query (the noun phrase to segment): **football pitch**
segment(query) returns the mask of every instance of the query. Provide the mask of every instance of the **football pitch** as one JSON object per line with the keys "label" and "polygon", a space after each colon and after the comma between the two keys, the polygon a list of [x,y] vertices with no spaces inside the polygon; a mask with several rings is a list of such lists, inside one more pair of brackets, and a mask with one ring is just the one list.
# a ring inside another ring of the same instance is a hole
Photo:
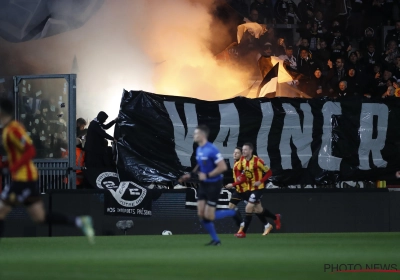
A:
{"label": "football pitch", "polygon": [[[5,238],[0,241],[0,279],[9,280],[23,279],[40,280],[74,279],[78,280],[161,279],[165,280],[182,279],[224,279],[228,280],[239,279],[294,279],[298,280],[323,279],[400,279],[400,233],[344,233],[342,234],[272,234],[264,237],[257,234],[248,235],[246,239],[237,239],[231,235],[220,235],[222,246],[216,247],[207,247],[203,245],[209,241],[208,235],[138,236],[120,236],[98,237],[94,246],[89,245],[84,237],[40,238]],[[357,263],[364,271],[368,265],[380,272],[367,271],[362,272],[353,271]],[[342,265],[340,269],[353,270],[346,272],[335,272],[335,265]]]}

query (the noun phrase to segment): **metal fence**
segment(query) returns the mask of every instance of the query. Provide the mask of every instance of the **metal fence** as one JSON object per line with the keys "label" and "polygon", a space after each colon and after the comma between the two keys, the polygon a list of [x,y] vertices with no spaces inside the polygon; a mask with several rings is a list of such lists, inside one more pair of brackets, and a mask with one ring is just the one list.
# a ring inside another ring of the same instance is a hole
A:
{"label": "metal fence", "polygon": [[[72,189],[76,188],[76,173],[67,171],[75,168],[76,122],[76,74],[14,76],[14,83],[15,118],[23,124],[32,139],[37,151],[37,156],[34,161],[39,171],[39,186],[41,193],[45,193],[51,189]],[[5,177],[2,179],[3,185],[10,182],[10,178]]]}

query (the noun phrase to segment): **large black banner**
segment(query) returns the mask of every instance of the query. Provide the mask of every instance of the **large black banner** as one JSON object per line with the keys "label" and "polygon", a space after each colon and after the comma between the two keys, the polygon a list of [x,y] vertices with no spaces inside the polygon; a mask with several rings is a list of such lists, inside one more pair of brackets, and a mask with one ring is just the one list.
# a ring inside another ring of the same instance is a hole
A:
{"label": "large black banner", "polygon": [[273,174],[272,181],[278,185],[305,184],[329,184],[341,181],[360,181],[384,179],[389,180],[394,178],[395,171],[400,170],[399,153],[400,113],[400,99],[376,100],[359,97],[333,100],[329,99],[299,99],[295,98],[251,99],[239,97],[233,99],[211,102],[189,98],[158,95],[141,91],[124,91],[119,116],[121,120],[116,127],[115,135],[118,139],[118,172],[121,180],[132,180],[136,182],[156,182],[175,181],[177,177],[195,165],[194,155],[196,146],[193,142],[193,131],[198,124],[206,124],[211,130],[209,140],[217,146],[231,168],[233,164],[231,156],[234,148],[246,142],[252,142],[256,148],[256,153],[271,167]]}

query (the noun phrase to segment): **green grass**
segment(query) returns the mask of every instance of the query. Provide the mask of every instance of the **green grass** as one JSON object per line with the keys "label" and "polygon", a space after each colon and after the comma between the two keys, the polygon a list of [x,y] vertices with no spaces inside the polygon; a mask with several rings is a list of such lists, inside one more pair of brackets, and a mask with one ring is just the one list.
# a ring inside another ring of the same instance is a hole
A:
{"label": "green grass", "polygon": [[279,279],[311,280],[316,279],[380,279],[400,279],[400,273],[334,273],[324,272],[324,264],[395,264],[400,271],[400,233],[356,233],[352,234],[274,234],[264,237],[260,235],[249,235],[244,239],[237,239],[230,235],[220,235],[223,245],[219,247],[206,247],[202,245],[210,240],[206,235],[139,236],[98,237],[96,245],[90,246],[83,237],[48,238],[3,238],[0,243],[0,280],[10,280],[22,279],[37,280],[55,280],[62,279],[85,280],[120,280],[161,279],[165,280],[186,279],[224,279],[229,280],[264,279],[268,280]]}

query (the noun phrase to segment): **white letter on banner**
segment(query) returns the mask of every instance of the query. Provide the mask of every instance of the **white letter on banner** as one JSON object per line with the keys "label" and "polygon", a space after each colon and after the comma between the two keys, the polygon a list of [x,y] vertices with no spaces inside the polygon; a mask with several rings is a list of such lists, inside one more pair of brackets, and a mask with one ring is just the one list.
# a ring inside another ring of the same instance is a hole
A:
{"label": "white letter on banner", "polygon": [[[360,119],[360,130],[359,128],[360,141],[359,154],[360,164],[359,168],[362,170],[370,170],[369,157],[370,152],[372,152],[372,157],[374,165],[378,167],[387,167],[387,162],[382,159],[381,150],[384,148],[386,139],[388,120],[388,113],[389,115],[388,107],[384,104],[374,104],[364,103],[362,107]],[[372,140],[373,128],[373,118],[374,114],[378,116],[377,129],[377,138]]]}
{"label": "white letter on banner", "polygon": [[[220,125],[220,129],[218,134],[214,142],[214,144],[219,150],[222,155],[225,159],[230,159],[233,152],[233,148],[237,147],[238,140],[240,123],[239,120],[239,115],[236,107],[233,102],[226,104],[219,104],[220,115],[221,117]],[[227,139],[227,143],[226,147],[222,146],[227,137],[229,132],[229,138]],[[231,161],[229,161],[232,168],[234,167]]]}
{"label": "white letter on banner", "polygon": [[334,102],[328,101],[323,105],[322,111],[324,119],[322,141],[321,146],[318,158],[318,162],[320,167],[325,170],[332,171],[340,171],[340,164],[342,159],[337,157],[332,156],[332,115],[342,115],[341,104],[338,102]]}
{"label": "white letter on banner", "polygon": [[185,129],[176,109],[175,102],[171,102],[165,101],[164,104],[166,108],[174,127],[174,135],[175,149],[182,166],[189,167],[192,165],[190,159],[193,153],[193,134],[195,129],[198,125],[197,115],[196,111],[195,104],[191,104],[187,103],[184,104],[184,109],[188,131],[185,137]]}
{"label": "white letter on banner", "polygon": [[312,139],[312,132],[313,116],[311,112],[311,106],[307,103],[302,103],[300,107],[304,114],[303,125],[303,129],[301,132],[301,127],[300,118],[296,110],[292,105],[283,102],[282,106],[286,113],[284,120],[284,124],[281,137],[280,146],[280,151],[283,169],[292,169],[291,155],[292,151],[290,144],[290,140],[292,139],[294,145],[297,149],[297,154],[301,162],[303,168],[307,168],[308,163],[312,155],[311,147]]}
{"label": "white letter on banner", "polygon": [[257,152],[259,157],[263,159],[266,165],[270,166],[270,160],[267,148],[268,148],[268,138],[273,118],[274,114],[274,113],[271,102],[264,102],[266,103],[261,103],[261,109],[263,117],[262,120],[261,124],[260,129],[257,136]]}

